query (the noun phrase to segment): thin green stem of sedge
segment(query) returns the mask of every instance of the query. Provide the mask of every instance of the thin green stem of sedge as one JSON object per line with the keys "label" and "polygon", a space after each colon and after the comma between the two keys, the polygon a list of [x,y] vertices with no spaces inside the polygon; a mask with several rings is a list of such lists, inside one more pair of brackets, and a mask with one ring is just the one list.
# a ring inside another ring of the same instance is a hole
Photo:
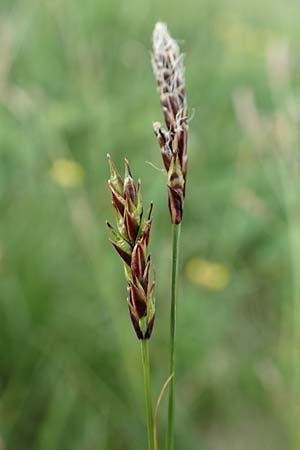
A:
{"label": "thin green stem of sedge", "polygon": [[176,346],[175,348],[176,332],[176,311],[178,283],[178,273],[179,251],[179,245],[181,225],[172,224],[172,269],[171,292],[171,300],[170,323],[170,374],[174,374],[169,385],[169,393],[168,416],[167,438],[166,443],[166,450],[173,450],[174,446],[174,422],[175,400],[175,354]]}
{"label": "thin green stem of sedge", "polygon": [[151,396],[150,377],[150,366],[149,357],[148,340],[144,338],[141,342],[142,360],[143,368],[144,382],[145,390],[146,406],[147,420],[148,442],[148,450],[154,450],[153,426],[153,413]]}

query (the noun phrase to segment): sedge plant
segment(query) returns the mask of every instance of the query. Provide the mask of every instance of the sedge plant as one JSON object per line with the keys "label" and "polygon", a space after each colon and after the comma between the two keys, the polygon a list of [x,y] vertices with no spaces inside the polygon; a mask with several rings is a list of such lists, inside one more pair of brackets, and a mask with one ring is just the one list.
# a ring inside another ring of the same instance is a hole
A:
{"label": "sedge plant", "polygon": [[170,36],[167,27],[164,23],[156,23],[153,34],[153,46],[152,65],[158,88],[166,129],[164,129],[158,121],[152,125],[160,147],[167,180],[169,212],[172,224],[172,268],[171,291],[170,326],[170,375],[168,411],[168,420],[166,444],[167,450],[174,450],[174,422],[175,400],[175,360],[176,350],[175,346],[176,334],[176,310],[177,298],[179,249],[180,231],[184,205],[187,168],[187,139],[188,133],[187,110],[183,57],[176,41]]}
{"label": "sedge plant", "polygon": [[128,161],[125,158],[125,176],[123,181],[109,154],[108,159],[110,167],[110,178],[108,182],[112,197],[112,204],[116,212],[116,229],[108,221],[107,224],[113,235],[112,244],[123,261],[128,293],[127,304],[132,324],[137,337],[141,343],[141,350],[146,400],[148,438],[148,450],[154,450],[153,429],[153,415],[150,382],[150,368],[148,342],[152,333],[155,316],[155,301],[153,295],[155,281],[151,281],[152,263],[151,256],[148,252],[149,241],[152,222],[151,215],[153,207],[152,201],[145,219],[143,215],[143,209],[141,195],[141,182],[134,183]]}
{"label": "sedge plant", "polygon": [[173,238],[172,253],[171,300],[170,321],[170,359],[169,376],[160,393],[153,418],[150,383],[150,368],[148,342],[151,336],[155,317],[155,303],[153,295],[155,281],[151,281],[152,261],[148,249],[152,221],[151,217],[153,206],[152,201],[144,219],[141,195],[141,182],[134,183],[128,161],[125,158],[125,175],[123,180],[109,154],[108,159],[110,169],[110,178],[108,182],[112,197],[112,203],[116,213],[116,228],[106,222],[113,235],[112,244],[123,261],[128,292],[127,303],[132,324],[137,337],[141,342],[142,359],[145,389],[148,433],[148,450],[157,450],[157,444],[156,421],[159,403],[165,390],[169,384],[169,394],[167,440],[167,450],[173,450],[174,444],[174,430],[175,390],[174,385],[175,361],[176,313],[180,230],[184,206],[187,166],[187,107],[185,89],[184,69],[182,59],[178,45],[175,40],[171,38],[165,24],[157,23],[153,35],[153,55],[152,60],[154,72],[157,82],[166,128],[162,127],[159,122],[155,122],[153,126],[160,148],[167,178],[168,199]]}

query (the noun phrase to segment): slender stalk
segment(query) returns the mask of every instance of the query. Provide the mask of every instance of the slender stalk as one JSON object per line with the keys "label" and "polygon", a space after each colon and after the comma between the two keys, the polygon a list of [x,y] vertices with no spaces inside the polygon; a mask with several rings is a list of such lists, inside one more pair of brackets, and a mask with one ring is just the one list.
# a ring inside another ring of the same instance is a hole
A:
{"label": "slender stalk", "polygon": [[143,370],[145,390],[146,405],[147,421],[148,443],[148,450],[154,450],[153,427],[153,415],[151,395],[150,380],[150,366],[149,357],[148,340],[144,338],[141,342],[142,358]]}
{"label": "slender stalk", "polygon": [[177,296],[178,274],[179,250],[179,245],[181,224],[172,224],[172,269],[171,292],[171,300],[170,323],[170,375],[173,374],[172,378],[169,385],[169,393],[168,416],[168,422],[166,446],[166,450],[173,450],[174,446],[174,421],[175,399],[175,354],[176,346],[175,348],[176,332],[176,312]]}

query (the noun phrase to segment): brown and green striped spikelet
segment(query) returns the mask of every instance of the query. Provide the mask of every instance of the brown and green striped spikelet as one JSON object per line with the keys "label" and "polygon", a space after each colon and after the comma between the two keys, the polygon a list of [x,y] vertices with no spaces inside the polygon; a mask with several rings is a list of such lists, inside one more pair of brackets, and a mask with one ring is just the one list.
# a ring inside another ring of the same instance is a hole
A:
{"label": "brown and green striped spikelet", "polygon": [[172,223],[179,224],[182,219],[185,195],[185,191],[187,167],[187,137],[188,133],[187,114],[187,106],[185,88],[184,68],[178,44],[169,34],[167,27],[164,23],[157,23],[153,33],[153,47],[152,64],[158,87],[165,123],[167,130],[164,130],[159,122],[152,124],[161,149],[162,158],[167,176],[167,183],[169,199],[169,207]]}
{"label": "brown and green striped spikelet", "polygon": [[125,274],[128,285],[128,295],[127,302],[132,323],[138,339],[149,339],[152,332],[155,316],[155,301],[153,297],[153,292],[156,281],[151,281],[152,263],[150,254],[148,254],[148,247],[152,222],[151,215],[153,207],[152,201],[145,219],[143,216],[143,211],[141,195],[141,184],[140,180],[135,185],[127,159],[125,159],[125,176],[123,180],[111,159],[110,155],[108,155],[108,160],[110,167],[110,178],[108,182],[112,197],[112,204],[116,211],[116,229],[108,221],[107,224],[112,233],[113,237],[112,244],[124,262]]}

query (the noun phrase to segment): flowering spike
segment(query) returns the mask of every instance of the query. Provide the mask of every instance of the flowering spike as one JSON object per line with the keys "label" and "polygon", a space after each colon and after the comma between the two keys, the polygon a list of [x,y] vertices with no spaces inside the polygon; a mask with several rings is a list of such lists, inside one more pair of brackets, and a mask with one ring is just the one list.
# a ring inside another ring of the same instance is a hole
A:
{"label": "flowering spike", "polygon": [[133,179],[129,164],[127,159],[125,159],[125,171],[124,184],[122,181],[122,189],[120,192],[120,177],[110,157],[108,157],[111,171],[111,177],[109,181],[109,188],[112,194],[112,203],[117,212],[117,230],[107,221],[107,226],[111,231],[115,239],[112,244],[124,262],[125,274],[128,285],[128,295],[127,302],[132,323],[138,339],[149,339],[152,331],[155,310],[154,301],[152,297],[153,289],[153,283],[150,282],[151,260],[150,256],[147,257],[147,248],[149,243],[151,226],[152,222],[151,217],[153,206],[151,201],[146,219],[142,219],[143,211],[141,196],[141,183],[139,179],[136,187]]}
{"label": "flowering spike", "polygon": [[161,151],[163,162],[167,176],[168,181],[169,207],[172,223],[177,224],[181,222],[182,218],[185,194],[185,189],[187,169],[187,136],[188,132],[187,113],[187,104],[185,90],[185,82],[183,60],[178,44],[169,34],[166,24],[162,23],[157,23],[153,33],[153,51],[152,62],[154,74],[157,82],[161,103],[167,131],[163,130],[159,122],[155,122],[153,126]]}

